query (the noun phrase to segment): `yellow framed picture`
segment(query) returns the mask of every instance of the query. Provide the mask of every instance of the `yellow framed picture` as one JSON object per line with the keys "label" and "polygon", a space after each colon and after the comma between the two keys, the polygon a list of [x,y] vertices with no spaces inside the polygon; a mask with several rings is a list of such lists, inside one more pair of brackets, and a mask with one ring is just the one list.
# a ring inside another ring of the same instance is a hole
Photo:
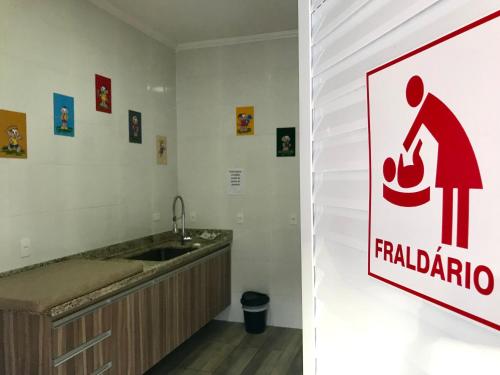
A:
{"label": "yellow framed picture", "polygon": [[236,136],[254,135],[254,106],[247,106],[243,107],[236,107]]}
{"label": "yellow framed picture", "polygon": [[14,158],[27,159],[27,142],[26,119],[26,113],[15,112],[4,110],[0,110],[0,157],[5,158]]}

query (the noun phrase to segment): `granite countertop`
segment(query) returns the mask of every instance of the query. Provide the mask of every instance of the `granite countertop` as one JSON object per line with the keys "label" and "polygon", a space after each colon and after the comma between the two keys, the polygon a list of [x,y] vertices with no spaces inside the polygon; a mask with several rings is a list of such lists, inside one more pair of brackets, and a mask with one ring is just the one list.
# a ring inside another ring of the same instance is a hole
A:
{"label": "granite countertop", "polygon": [[0,310],[25,311],[36,313],[43,313],[52,307],[85,294],[90,293],[103,287],[132,276],[143,271],[142,264],[131,262],[125,262],[121,260],[71,259],[40,267],[24,272],[20,272],[0,279]]}
{"label": "granite countertop", "polygon": [[217,234],[216,238],[212,240],[203,239],[199,236],[206,230],[186,230],[193,239],[187,243],[187,246],[197,243],[199,247],[194,248],[187,253],[166,261],[150,261],[127,259],[129,257],[143,253],[152,249],[165,247],[182,248],[183,246],[179,243],[178,236],[171,232],[167,232],[81,253],[47,262],[0,274],[0,283],[4,277],[10,279],[22,277],[21,273],[28,271],[40,273],[47,266],[70,260],[97,260],[102,261],[109,260],[110,264],[118,262],[128,262],[142,265],[142,271],[95,290],[91,291],[60,304],[48,308],[42,313],[56,320],[87,306],[110,297],[125,290],[141,284],[164,274],[168,273],[195,261],[231,244],[232,240],[232,230],[213,230],[209,229],[208,232]]}

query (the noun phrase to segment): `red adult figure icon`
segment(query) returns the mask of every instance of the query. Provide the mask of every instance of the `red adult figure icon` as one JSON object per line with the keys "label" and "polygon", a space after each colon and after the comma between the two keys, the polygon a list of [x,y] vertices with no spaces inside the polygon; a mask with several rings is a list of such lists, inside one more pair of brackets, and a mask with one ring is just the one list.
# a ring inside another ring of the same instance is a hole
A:
{"label": "red adult figure icon", "polygon": [[436,179],[436,187],[443,189],[442,220],[442,243],[452,245],[453,201],[453,191],[457,188],[458,194],[457,225],[457,236],[456,245],[462,248],[468,248],[469,220],[469,189],[483,189],[480,172],[473,148],[465,131],[457,118],[450,109],[439,99],[430,92],[424,97],[424,85],[422,79],[416,75],[408,81],[406,89],[406,96],[408,104],[413,107],[421,105],[417,115],[403,143],[404,148],[409,151],[421,127],[425,126],[438,144],[438,149]]}

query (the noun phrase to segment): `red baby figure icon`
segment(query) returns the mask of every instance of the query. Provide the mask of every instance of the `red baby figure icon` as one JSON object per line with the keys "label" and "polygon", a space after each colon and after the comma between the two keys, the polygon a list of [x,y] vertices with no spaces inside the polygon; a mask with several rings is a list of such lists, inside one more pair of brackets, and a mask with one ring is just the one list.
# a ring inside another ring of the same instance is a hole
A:
{"label": "red baby figure icon", "polygon": [[[386,181],[391,183],[397,175],[397,182],[400,187],[407,188],[412,188],[418,186],[422,180],[424,175],[424,164],[420,155],[420,151],[422,146],[422,141],[419,141],[413,152],[412,159],[413,164],[405,165],[403,159],[403,155],[400,154],[398,165],[396,170],[396,164],[393,158],[389,157],[384,161],[383,168],[383,174]],[[420,190],[403,192],[395,190],[384,184],[383,189],[383,195],[385,199],[393,204],[403,207],[413,207],[420,206],[430,201],[430,188],[428,187]]]}
{"label": "red baby figure icon", "polygon": [[424,166],[423,161],[420,155],[420,151],[422,146],[422,142],[423,141],[419,140],[417,145],[414,150],[412,157],[413,164],[405,166],[403,162],[403,156],[404,155],[400,154],[398,165],[397,180],[400,187],[406,188],[410,188],[418,185],[422,181],[424,174]]}

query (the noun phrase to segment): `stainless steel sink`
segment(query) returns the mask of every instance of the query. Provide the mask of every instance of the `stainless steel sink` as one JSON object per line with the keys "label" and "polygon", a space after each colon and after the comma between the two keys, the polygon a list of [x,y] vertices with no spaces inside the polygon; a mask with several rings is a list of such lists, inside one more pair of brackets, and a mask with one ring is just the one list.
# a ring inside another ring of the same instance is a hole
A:
{"label": "stainless steel sink", "polygon": [[185,254],[195,249],[193,245],[185,246],[186,245],[178,247],[165,247],[152,249],[143,253],[127,257],[127,259],[141,260],[152,261],[164,261],[176,258]]}

